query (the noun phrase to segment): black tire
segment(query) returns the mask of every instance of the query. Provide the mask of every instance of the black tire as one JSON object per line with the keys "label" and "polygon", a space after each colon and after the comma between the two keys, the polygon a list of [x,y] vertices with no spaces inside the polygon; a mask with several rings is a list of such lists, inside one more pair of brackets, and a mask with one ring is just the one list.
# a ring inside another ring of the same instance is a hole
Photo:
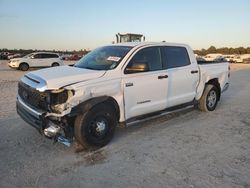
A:
{"label": "black tire", "polygon": [[59,65],[59,63],[55,62],[56,63],[52,63],[52,67],[60,66]]}
{"label": "black tire", "polygon": [[215,110],[216,107],[218,102],[219,95],[218,90],[214,85],[209,84],[207,85],[206,85],[202,96],[199,101],[198,106],[201,111],[207,112]]}
{"label": "black tire", "polygon": [[110,105],[103,103],[96,105],[90,109],[90,110],[83,114],[79,114],[76,118],[74,128],[74,135],[77,141],[84,147],[89,149],[99,147],[106,146],[104,145],[108,144],[113,137],[117,123],[117,117],[115,113],[115,111]]}
{"label": "black tire", "polygon": [[26,63],[22,63],[19,65],[19,69],[23,71],[27,71],[29,69],[29,65]]}

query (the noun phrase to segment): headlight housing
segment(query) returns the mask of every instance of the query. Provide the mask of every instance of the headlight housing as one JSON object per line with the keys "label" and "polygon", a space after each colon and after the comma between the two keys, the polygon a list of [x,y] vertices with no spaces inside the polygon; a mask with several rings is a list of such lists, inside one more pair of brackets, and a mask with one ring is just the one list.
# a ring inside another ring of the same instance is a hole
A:
{"label": "headlight housing", "polygon": [[64,90],[62,91],[58,91],[60,92],[54,91],[53,90],[50,94],[50,103],[53,105],[61,104],[66,102],[68,98],[68,90]]}
{"label": "headlight housing", "polygon": [[15,63],[19,62],[19,60],[11,60],[10,63]]}
{"label": "headlight housing", "polygon": [[66,102],[68,99],[70,97],[74,95],[74,91],[72,90],[58,89],[60,90],[54,90],[50,91],[47,95],[46,100],[50,107],[51,111],[56,113],[60,113],[65,110],[66,106]]}

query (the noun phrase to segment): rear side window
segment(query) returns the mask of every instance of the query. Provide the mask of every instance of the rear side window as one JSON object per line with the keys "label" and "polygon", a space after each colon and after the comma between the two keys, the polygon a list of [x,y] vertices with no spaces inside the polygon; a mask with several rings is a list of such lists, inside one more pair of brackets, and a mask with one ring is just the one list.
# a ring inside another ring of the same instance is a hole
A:
{"label": "rear side window", "polygon": [[56,54],[47,54],[51,57],[49,58],[58,58],[58,55]]}
{"label": "rear side window", "polygon": [[165,57],[166,68],[172,68],[186,66],[191,64],[190,61],[189,56],[187,52],[186,48],[182,47],[172,47],[168,46],[170,47],[164,47]]}
{"label": "rear side window", "polygon": [[138,52],[137,52],[128,65],[128,68],[132,62],[147,62],[149,67],[150,72],[151,71],[162,70],[161,56],[160,49],[159,47],[148,47],[143,49]]}

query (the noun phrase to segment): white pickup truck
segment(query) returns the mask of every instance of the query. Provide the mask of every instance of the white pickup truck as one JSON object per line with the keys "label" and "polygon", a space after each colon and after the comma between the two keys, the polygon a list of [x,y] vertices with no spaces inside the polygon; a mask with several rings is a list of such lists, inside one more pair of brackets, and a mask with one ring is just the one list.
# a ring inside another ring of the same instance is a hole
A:
{"label": "white pickup truck", "polygon": [[86,147],[98,147],[106,145],[112,138],[114,134],[116,126],[120,124],[125,125],[129,122],[189,105],[197,104],[202,111],[213,111],[221,97],[221,93],[227,89],[229,85],[230,69],[228,63],[204,62],[197,62],[192,50],[188,45],[162,42],[163,43],[123,43],[106,46],[98,48],[88,54],[73,66],[54,67],[27,73],[21,79],[18,85],[17,106],[17,112],[24,120],[39,130],[45,135],[69,146],[75,137],[77,142]]}

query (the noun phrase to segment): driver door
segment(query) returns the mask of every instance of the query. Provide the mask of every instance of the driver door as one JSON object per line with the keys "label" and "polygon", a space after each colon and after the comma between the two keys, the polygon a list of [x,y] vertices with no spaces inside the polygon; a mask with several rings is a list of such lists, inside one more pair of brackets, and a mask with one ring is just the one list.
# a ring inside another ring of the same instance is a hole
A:
{"label": "driver door", "polygon": [[[149,113],[162,110],[166,108],[167,104],[167,93],[168,83],[167,78],[168,78],[167,74],[167,70],[163,70],[161,55],[161,51],[160,47],[148,47],[140,50],[135,54],[126,67],[122,82],[124,89],[125,114],[126,121],[130,118]],[[149,71],[145,72],[126,73],[126,69],[127,69],[134,64],[139,62],[143,62],[147,63]]]}

